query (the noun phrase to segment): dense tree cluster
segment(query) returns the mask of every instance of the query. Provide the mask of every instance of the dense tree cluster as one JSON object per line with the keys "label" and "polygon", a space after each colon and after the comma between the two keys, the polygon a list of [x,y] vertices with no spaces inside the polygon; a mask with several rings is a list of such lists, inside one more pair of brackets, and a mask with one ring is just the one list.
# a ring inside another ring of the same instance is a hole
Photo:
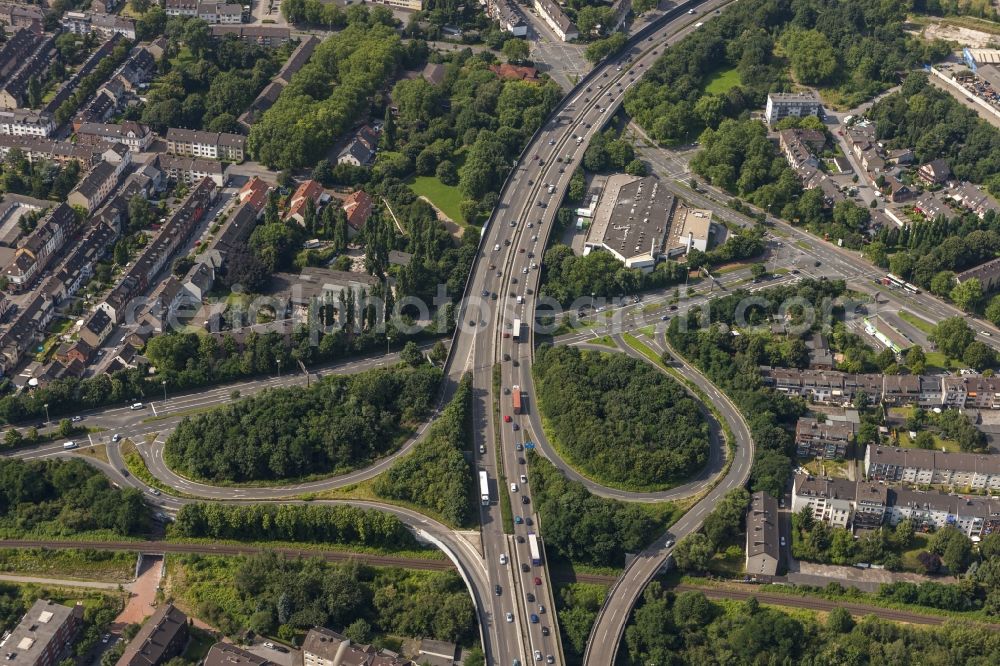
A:
{"label": "dense tree cluster", "polygon": [[839,608],[829,613],[824,623],[798,615],[792,616],[775,609],[761,606],[754,598],[740,604],[723,605],[708,600],[701,592],[691,591],[675,595],[654,582],[647,589],[626,631],[627,663],[636,666],[649,664],[694,665],[721,663],[748,664],[797,664],[803,666],[819,666],[829,664],[896,664],[919,663],[929,666],[982,665],[1000,660],[1000,649],[990,628],[961,623],[950,623],[934,629],[912,627],[868,616],[855,623],[847,611]]}
{"label": "dense tree cluster", "polygon": [[976,112],[965,107],[948,93],[929,84],[928,75],[921,72],[908,75],[899,91],[880,100],[872,106],[868,114],[875,123],[877,138],[892,148],[901,147],[912,148],[919,163],[944,157],[958,179],[984,184],[996,195],[1000,195],[1000,131],[979,117]]}
{"label": "dense tree cluster", "polygon": [[428,413],[441,376],[440,369],[428,365],[416,369],[402,364],[391,368],[380,368],[356,375],[327,377],[307,388],[295,387],[272,389],[205,414],[185,418],[167,440],[163,455],[168,464],[186,475],[218,481],[238,481],[294,478],[313,474],[346,471],[392,450],[409,431],[408,426]]}
{"label": "dense tree cluster", "polygon": [[673,554],[676,564],[681,570],[702,573],[708,570],[711,560],[716,553],[737,542],[742,530],[741,526],[750,501],[750,494],[743,488],[737,488],[727,493],[706,518],[700,531],[688,535],[677,544]]}
{"label": "dense tree cluster", "polygon": [[384,498],[407,501],[435,512],[454,525],[467,526],[474,517],[469,490],[474,486],[473,473],[464,453],[470,448],[470,432],[472,401],[471,376],[465,375],[451,402],[434,422],[428,434],[414,447],[412,452],[374,480],[374,490],[377,495]]}
{"label": "dense tree cluster", "polygon": [[319,559],[288,559],[269,551],[246,557],[225,559],[187,556],[181,560],[186,580],[191,586],[189,599],[198,614],[230,636],[242,635],[248,629],[262,635],[275,635],[291,642],[301,636],[301,632],[316,626],[325,626],[348,633],[356,640],[367,641],[376,633],[426,637],[469,644],[476,636],[476,618],[473,603],[461,578],[453,571],[428,573],[392,568],[377,569],[356,563],[332,564]]}
{"label": "dense tree cluster", "polygon": [[63,537],[84,532],[101,531],[119,537],[133,535],[144,529],[148,521],[148,512],[139,490],[132,488],[121,490],[113,486],[104,475],[83,461],[76,459],[60,460],[52,459],[27,462],[19,459],[3,458],[0,462],[0,533],[6,538],[16,538],[29,535]]}
{"label": "dense tree cluster", "polygon": [[395,71],[402,55],[400,39],[393,29],[383,24],[367,26],[357,22],[324,41],[318,46],[309,62],[295,75],[274,104],[252,128],[248,145],[251,152],[262,163],[275,168],[295,168],[314,165],[353,124],[368,107],[368,99],[386,83]]}
{"label": "dense tree cluster", "polygon": [[[150,88],[140,119],[162,133],[167,127],[203,128],[210,131],[235,132],[239,130],[236,119],[268,83],[292,48],[290,44],[274,50],[230,36],[220,41],[212,40],[208,23],[198,18],[175,16],[167,21],[165,31],[168,41],[168,54],[163,61],[169,69],[159,77]],[[169,59],[169,55],[178,53],[181,43],[196,57]]]}
{"label": "dense tree cluster", "polygon": [[6,628],[14,626],[21,618],[26,610],[25,605],[20,595],[20,589],[15,585],[4,583],[0,583],[0,627]]}
{"label": "dense tree cluster", "polygon": [[[790,430],[803,412],[802,404],[764,386],[758,367],[771,359],[767,337],[758,335],[732,336],[726,327],[735,325],[737,314],[742,314],[747,324],[755,326],[770,322],[780,305],[792,298],[800,298],[816,307],[822,313],[825,299],[832,299],[845,293],[844,281],[819,281],[807,280],[795,285],[774,287],[756,294],[761,300],[742,310],[737,306],[749,295],[743,290],[709,302],[711,324],[706,328],[701,327],[697,312],[690,313],[683,326],[678,318],[672,320],[667,331],[668,340],[679,353],[699,368],[734,401],[747,421],[755,443],[755,457],[751,473],[751,491],[765,490],[775,496],[781,495],[791,469],[794,449]],[[795,306],[788,310],[793,325],[799,323],[805,315],[803,307]],[[832,314],[843,313],[834,307]]]}
{"label": "dense tree cluster", "polygon": [[549,434],[566,458],[585,473],[607,482],[631,488],[660,488],[683,480],[703,467],[708,458],[708,427],[695,402],[678,382],[639,360],[623,355],[582,351],[577,348],[543,346],[537,351],[534,367],[539,408],[551,426]]}
{"label": "dense tree cluster", "polygon": [[418,546],[412,535],[397,517],[381,511],[338,505],[249,504],[232,505],[200,502],[183,505],[170,529],[170,536],[181,538],[204,538],[222,540],[330,543],[386,550],[413,549]]}
{"label": "dense tree cluster", "polygon": [[701,138],[702,148],[691,161],[692,169],[712,184],[744,198],[760,207],[777,214],[802,193],[802,187],[798,177],[767,137],[767,129],[761,122],[754,120],[735,120],[727,119],[722,121],[717,129],[706,129]]}
{"label": "dense tree cluster", "polygon": [[546,251],[543,264],[544,279],[541,293],[567,306],[578,298],[591,296],[608,297],[636,293],[643,290],[672,285],[683,281],[685,274],[684,266],[672,261],[662,262],[651,272],[627,268],[609,252],[593,252],[585,256],[576,255],[569,246],[557,243]]}
{"label": "dense tree cluster", "polygon": [[[792,83],[785,70],[786,58],[797,81],[833,87],[845,106],[853,106],[898,82],[898,74],[948,53],[944,43],[928,44],[904,32],[905,3],[886,3],[875,0],[847,0],[835,3],[824,0],[749,0],[733,6],[685,38],[678,46],[666,50],[644,79],[626,95],[625,110],[656,140],[671,145],[690,140],[705,128],[715,128],[724,117],[737,118],[749,110],[763,108],[767,92],[790,90]],[[734,69],[739,73],[739,83],[721,94],[705,94],[704,87],[714,73]]]}
{"label": "dense tree cluster", "polygon": [[851,565],[862,562],[884,565],[889,570],[899,570],[903,566],[901,554],[912,547],[915,526],[909,521],[902,521],[894,528],[885,528],[866,531],[861,538],[856,540],[850,530],[835,527],[814,518],[808,507],[793,517],[792,541],[791,545],[793,555],[796,559],[841,565]]}
{"label": "dense tree cluster", "polygon": [[528,453],[534,502],[538,512],[548,555],[574,563],[602,566],[624,566],[626,553],[638,553],[665,530],[665,525],[659,520],[655,519],[642,507],[633,503],[626,503],[591,495],[583,484],[569,480],[547,460],[532,452]]}
{"label": "dense tree cluster", "polygon": [[[38,199],[52,199],[56,201],[64,201],[76,184],[81,174],[79,163],[74,160],[63,166],[43,161],[30,162],[19,148],[11,148],[0,166],[0,192],[28,195]],[[27,215],[21,218],[28,224],[31,216]]]}

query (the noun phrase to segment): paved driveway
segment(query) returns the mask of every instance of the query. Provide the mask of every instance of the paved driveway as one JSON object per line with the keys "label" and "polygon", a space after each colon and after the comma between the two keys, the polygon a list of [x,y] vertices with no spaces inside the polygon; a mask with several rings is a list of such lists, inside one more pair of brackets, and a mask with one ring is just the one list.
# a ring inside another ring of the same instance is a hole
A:
{"label": "paved driveway", "polygon": [[143,557],[142,568],[137,579],[129,587],[131,594],[127,605],[115,620],[115,625],[123,625],[133,623],[140,623],[154,612],[156,595],[161,577],[163,562],[162,556],[147,556]]}

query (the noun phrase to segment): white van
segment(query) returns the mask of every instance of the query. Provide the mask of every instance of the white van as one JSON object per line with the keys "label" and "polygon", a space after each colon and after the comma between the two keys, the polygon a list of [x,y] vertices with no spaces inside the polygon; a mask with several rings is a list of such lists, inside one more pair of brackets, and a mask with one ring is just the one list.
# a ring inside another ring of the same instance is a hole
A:
{"label": "white van", "polygon": [[499,244],[495,244],[494,248],[494,252],[498,252],[500,250],[500,246]]}
{"label": "white van", "polygon": [[517,304],[523,304],[524,302],[524,298],[522,295],[518,295],[516,299]]}
{"label": "white van", "polygon": [[141,402],[136,402],[131,405],[130,410],[135,411],[143,409],[143,403]]}
{"label": "white van", "polygon": [[77,448],[78,444],[74,441],[68,441],[63,444],[63,449],[65,450],[69,450]]}

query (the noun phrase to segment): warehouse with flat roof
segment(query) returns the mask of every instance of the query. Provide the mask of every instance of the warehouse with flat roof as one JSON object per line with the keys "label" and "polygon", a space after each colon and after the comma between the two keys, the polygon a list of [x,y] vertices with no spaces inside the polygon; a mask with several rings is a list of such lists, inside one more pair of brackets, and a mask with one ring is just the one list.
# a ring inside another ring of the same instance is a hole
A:
{"label": "warehouse with flat roof", "polygon": [[663,254],[676,201],[673,195],[654,177],[638,177],[620,174],[609,178],[594,213],[594,217],[584,245],[584,255],[596,250],[609,251],[627,267],[651,271]]}

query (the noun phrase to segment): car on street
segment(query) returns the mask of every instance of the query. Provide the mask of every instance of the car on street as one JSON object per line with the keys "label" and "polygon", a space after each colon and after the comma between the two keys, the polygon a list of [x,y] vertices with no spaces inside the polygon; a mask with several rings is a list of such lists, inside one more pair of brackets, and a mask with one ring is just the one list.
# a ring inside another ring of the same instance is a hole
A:
{"label": "car on street", "polygon": [[76,423],[82,421],[82,417],[80,416],[73,416],[71,420],[71,422]]}
{"label": "car on street", "polygon": [[513,431],[517,432],[518,430],[519,432],[520,427],[517,423],[513,423],[512,425]]}
{"label": "car on street", "polygon": [[[521,571],[524,572],[529,572],[530,568],[528,564],[526,563],[522,563],[521,566]],[[523,543],[523,537],[518,537],[519,539],[518,543]]]}
{"label": "car on street", "polygon": [[525,541],[524,537],[521,535],[517,535],[516,539],[517,543],[524,543]]}
{"label": "car on street", "polygon": [[501,565],[506,565],[508,561],[507,555],[504,553],[502,553],[499,558],[499,560]]}
{"label": "car on street", "polygon": [[504,422],[509,423],[513,420],[512,419],[510,415],[504,415]]}
{"label": "car on street", "polygon": [[130,410],[135,411],[143,409],[143,403],[141,402],[135,402],[130,406]]}
{"label": "car on street", "polygon": [[118,442],[121,438],[120,434],[117,434],[117,433],[112,436],[112,442]]}
{"label": "car on street", "polygon": [[266,648],[270,649],[274,649],[275,646],[273,642],[265,642],[261,645]]}
{"label": "car on street", "polygon": [[511,483],[510,486],[510,490],[513,494],[518,492],[518,485],[515,483]]}
{"label": "car on street", "polygon": [[523,524],[523,520],[521,516],[515,516],[514,520],[515,524],[519,524],[517,525]]}
{"label": "car on street", "polygon": [[541,577],[535,576],[533,580],[533,581],[536,586],[540,586],[542,583],[542,582],[540,578]]}
{"label": "car on street", "polygon": [[161,496],[161,492],[158,488],[154,488],[150,490],[150,493],[155,496]]}
{"label": "car on street", "polygon": [[495,595],[497,596],[501,596],[502,594],[502,590],[501,586],[499,584],[495,585]]}
{"label": "car on street", "polygon": [[508,623],[512,623],[514,618],[513,619],[513,615],[511,612],[507,612],[506,615],[506,620]]}
{"label": "car on street", "polygon": [[537,615],[535,614],[531,614],[530,616],[530,620],[532,624],[536,624],[539,623],[539,619]]}
{"label": "car on street", "polygon": [[534,658],[536,662],[541,662],[543,658],[541,653],[537,648],[534,652]]}
{"label": "car on street", "polygon": [[781,536],[780,539],[780,544],[783,548],[786,544],[786,541],[784,536]]}
{"label": "car on street", "polygon": [[525,505],[529,503],[529,497],[527,496],[522,495],[521,500],[522,504],[526,504]]}
{"label": "car on street", "polygon": [[534,595],[531,592],[527,592],[529,593],[526,593],[526,600],[530,603],[534,603],[535,599]]}
{"label": "car on street", "polygon": [[546,626],[542,626],[541,631],[543,636],[549,636],[550,632],[549,628]]}

